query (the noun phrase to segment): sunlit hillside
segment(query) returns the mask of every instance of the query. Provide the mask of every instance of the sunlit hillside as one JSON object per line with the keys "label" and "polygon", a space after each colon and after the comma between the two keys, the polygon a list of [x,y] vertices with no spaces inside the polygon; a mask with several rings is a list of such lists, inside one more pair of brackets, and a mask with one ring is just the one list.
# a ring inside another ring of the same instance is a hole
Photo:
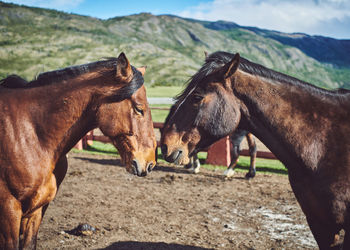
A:
{"label": "sunlit hillside", "polygon": [[[350,53],[350,42],[327,38],[304,36],[310,40],[300,39],[300,43],[291,35],[239,26],[233,23],[215,22],[203,22],[171,16],[155,16],[147,13],[104,20],[51,10],[14,5],[0,2],[0,78],[15,73],[29,80],[35,77],[38,73],[71,65],[90,62],[106,57],[116,56],[123,50],[135,66],[147,65],[146,84],[150,86],[161,85],[182,85],[202,65],[204,58],[204,51],[211,52],[222,50],[232,52],[238,52],[246,58],[270,68],[283,72],[322,87],[330,88],[345,87],[350,88],[350,56],[344,58],[344,53]],[[314,48],[321,44],[322,53],[319,57],[307,49],[307,40],[315,43]],[[337,47],[338,43],[344,46],[345,52],[332,49]],[[329,51],[329,56],[322,56]]]}

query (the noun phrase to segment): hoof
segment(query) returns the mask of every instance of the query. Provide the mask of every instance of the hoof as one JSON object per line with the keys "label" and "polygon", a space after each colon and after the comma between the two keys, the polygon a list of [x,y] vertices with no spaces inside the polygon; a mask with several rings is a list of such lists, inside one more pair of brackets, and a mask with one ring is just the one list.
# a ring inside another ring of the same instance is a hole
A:
{"label": "hoof", "polygon": [[255,176],[255,172],[252,173],[248,172],[245,176],[245,178],[249,180],[250,179],[254,178]]}
{"label": "hoof", "polygon": [[227,178],[229,178],[233,176],[234,176],[235,171],[231,169],[226,169],[224,172],[224,176]]}
{"label": "hoof", "polygon": [[192,164],[190,163],[186,165],[184,165],[185,170],[186,169],[191,169],[192,168]]}
{"label": "hoof", "polygon": [[198,168],[192,168],[190,169],[193,174],[196,174],[200,172],[200,167],[196,167]]}

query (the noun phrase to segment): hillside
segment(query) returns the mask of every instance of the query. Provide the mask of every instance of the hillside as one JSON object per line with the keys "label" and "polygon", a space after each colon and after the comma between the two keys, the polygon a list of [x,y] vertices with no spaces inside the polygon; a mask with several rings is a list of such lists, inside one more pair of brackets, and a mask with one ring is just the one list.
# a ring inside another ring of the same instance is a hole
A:
{"label": "hillside", "polygon": [[145,78],[147,86],[158,85],[182,85],[202,65],[204,58],[204,51],[213,52],[219,50],[238,52],[248,59],[265,66],[288,74],[322,87],[329,88],[345,87],[350,88],[350,48],[349,41],[303,35],[303,39],[295,39],[296,35],[262,30],[250,27],[242,27],[236,24],[227,22],[205,22],[164,15],[156,16],[146,13],[104,20],[51,10],[14,5],[0,2],[0,78],[4,77],[9,74],[15,73],[29,80],[41,72],[64,67],[70,65],[85,63],[107,57],[116,56],[123,50],[135,66],[148,65],[148,70]]}

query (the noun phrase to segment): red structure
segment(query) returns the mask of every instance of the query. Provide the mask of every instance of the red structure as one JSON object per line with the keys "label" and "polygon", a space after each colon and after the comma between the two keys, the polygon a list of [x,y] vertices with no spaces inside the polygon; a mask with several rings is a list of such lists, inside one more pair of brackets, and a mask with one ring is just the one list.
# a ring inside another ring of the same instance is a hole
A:
{"label": "red structure", "polygon": [[207,154],[206,164],[217,165],[226,166],[228,167],[231,161],[231,156],[230,152],[231,144],[228,136],[218,141],[209,147]]}

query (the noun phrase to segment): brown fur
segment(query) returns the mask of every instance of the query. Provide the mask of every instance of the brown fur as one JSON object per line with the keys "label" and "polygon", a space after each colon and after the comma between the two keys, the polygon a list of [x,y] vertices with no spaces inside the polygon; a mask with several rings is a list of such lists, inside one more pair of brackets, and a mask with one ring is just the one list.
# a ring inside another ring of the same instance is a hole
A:
{"label": "brown fur", "polygon": [[[24,87],[15,89],[8,86],[0,89],[0,232],[0,249],[34,249],[36,245],[36,238],[40,223],[49,203],[53,200],[67,170],[67,164],[66,153],[89,131],[97,127],[101,129],[103,133],[111,139],[118,149],[124,161],[129,172],[142,176],[146,175],[155,165],[155,157],[156,141],[154,136],[152,119],[148,105],[142,76],[136,69],[132,69],[123,52],[118,58],[113,61],[99,62],[85,66],[69,68],[55,72],[44,73],[41,77]],[[142,82],[135,85],[136,80]],[[1,82],[6,84],[6,79]]]}
{"label": "brown fur", "polygon": [[[178,98],[176,110],[163,130],[162,139],[162,147],[167,148],[166,157],[180,163],[187,163],[189,157],[198,150],[231,133],[237,128],[249,131],[259,138],[284,164],[288,169],[290,182],[295,195],[305,215],[311,230],[320,248],[327,249],[333,247],[334,239],[338,239],[337,234],[342,228],[346,231],[343,249],[350,249],[350,138],[350,92],[345,90],[339,91],[331,91],[320,89],[309,84],[250,62],[239,56],[221,52],[216,52],[208,57],[205,64],[194,77],[182,94]],[[202,102],[210,96],[211,103]],[[196,94],[203,98],[195,98]]]}

